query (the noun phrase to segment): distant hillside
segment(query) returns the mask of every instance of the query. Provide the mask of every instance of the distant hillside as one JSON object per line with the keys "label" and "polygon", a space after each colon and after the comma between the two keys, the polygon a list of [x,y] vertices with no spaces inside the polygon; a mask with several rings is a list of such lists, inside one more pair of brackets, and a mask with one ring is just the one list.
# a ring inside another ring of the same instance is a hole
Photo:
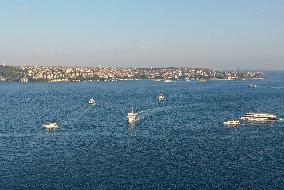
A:
{"label": "distant hillside", "polygon": [[16,67],[10,66],[8,66],[0,65],[0,78],[4,78],[8,81],[14,81],[19,79],[22,74],[22,70]]}

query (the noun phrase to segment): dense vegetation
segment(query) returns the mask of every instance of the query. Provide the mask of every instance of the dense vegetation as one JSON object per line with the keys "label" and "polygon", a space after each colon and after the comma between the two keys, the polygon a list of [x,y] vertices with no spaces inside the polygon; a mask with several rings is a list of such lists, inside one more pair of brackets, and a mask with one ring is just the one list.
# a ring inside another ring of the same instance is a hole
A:
{"label": "dense vegetation", "polygon": [[8,66],[0,65],[0,78],[4,78],[8,80],[6,81],[15,81],[19,79],[22,74],[22,70],[16,67],[10,66]]}

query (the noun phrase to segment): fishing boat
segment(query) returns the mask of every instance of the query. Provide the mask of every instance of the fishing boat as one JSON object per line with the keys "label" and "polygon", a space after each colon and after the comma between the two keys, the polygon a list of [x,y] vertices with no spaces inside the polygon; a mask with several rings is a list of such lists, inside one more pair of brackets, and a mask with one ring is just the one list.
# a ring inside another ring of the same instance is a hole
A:
{"label": "fishing boat", "polygon": [[157,98],[158,101],[164,101],[165,100],[165,96],[161,93]]}
{"label": "fishing boat", "polygon": [[42,125],[43,127],[50,130],[55,129],[59,127],[57,123],[55,122],[53,123],[49,123]]}
{"label": "fishing boat", "polygon": [[135,123],[137,119],[137,115],[138,115],[135,111],[134,113],[134,108],[132,105],[132,109],[131,112],[128,112],[128,120],[129,124],[134,124]]}
{"label": "fishing boat", "polygon": [[231,126],[236,126],[240,124],[240,121],[238,120],[230,120],[223,122],[224,125]]}
{"label": "fishing boat", "polygon": [[91,98],[90,100],[89,98],[88,104],[91,106],[95,106],[96,104],[96,103],[95,99]]}

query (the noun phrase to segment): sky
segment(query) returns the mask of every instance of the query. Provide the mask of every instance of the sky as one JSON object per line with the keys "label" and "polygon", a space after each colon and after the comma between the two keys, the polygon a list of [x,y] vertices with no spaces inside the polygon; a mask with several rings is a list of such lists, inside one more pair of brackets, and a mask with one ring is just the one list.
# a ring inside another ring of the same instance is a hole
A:
{"label": "sky", "polygon": [[204,67],[213,69],[234,70],[238,68],[242,70],[284,70],[284,0],[278,0],[133,0],[48,0],[44,1],[34,0],[0,0],[0,64],[15,65],[53,65],[76,66],[92,66],[145,67]]}

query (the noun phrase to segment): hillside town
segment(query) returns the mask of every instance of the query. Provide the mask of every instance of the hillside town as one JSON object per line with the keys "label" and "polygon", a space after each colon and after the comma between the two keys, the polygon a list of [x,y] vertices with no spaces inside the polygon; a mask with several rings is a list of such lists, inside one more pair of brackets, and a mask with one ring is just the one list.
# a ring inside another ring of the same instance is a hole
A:
{"label": "hillside town", "polygon": [[[131,80],[137,80],[141,79],[148,80],[229,80],[252,79],[263,79],[263,72],[250,72],[230,71],[215,71],[210,69],[204,68],[169,67],[167,68],[132,68],[110,67],[104,67],[100,66],[96,67],[74,67],[52,66],[19,66],[15,67],[2,65],[0,68],[0,81],[36,82],[63,82],[102,81]],[[12,77],[7,75],[7,70],[11,73]],[[2,71],[4,69],[6,73]]]}

